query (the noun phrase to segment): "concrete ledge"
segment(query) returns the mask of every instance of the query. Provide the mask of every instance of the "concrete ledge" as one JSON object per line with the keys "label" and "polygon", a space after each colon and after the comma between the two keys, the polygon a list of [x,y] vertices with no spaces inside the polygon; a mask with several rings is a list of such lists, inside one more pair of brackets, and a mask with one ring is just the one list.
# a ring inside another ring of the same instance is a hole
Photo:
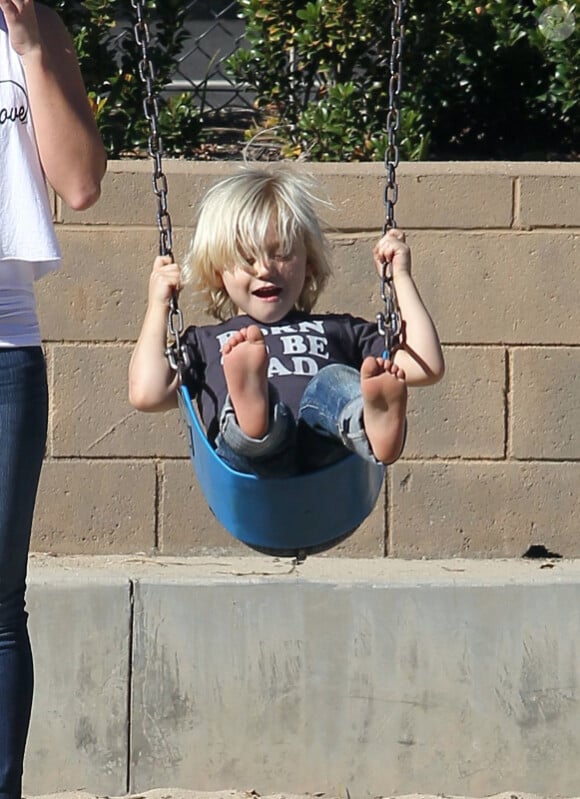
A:
{"label": "concrete ledge", "polygon": [[213,791],[229,787],[271,792],[349,792],[352,797],[413,793],[484,795],[510,789],[555,796],[580,794],[580,652],[580,561],[399,561],[311,558],[298,567],[288,561],[253,557],[216,559],[31,558],[29,602],[31,632],[36,660],[37,687],[25,778],[27,794],[82,789],[110,795],[171,785]]}
{"label": "concrete ledge", "polygon": [[127,777],[128,689],[130,682],[131,600],[128,580],[121,575],[101,569],[94,575],[89,564],[77,569],[60,563],[56,566],[32,567],[27,603],[30,616],[30,628],[35,664],[35,691],[32,722],[25,770],[27,790],[37,793],[89,786],[100,792],[124,791]]}

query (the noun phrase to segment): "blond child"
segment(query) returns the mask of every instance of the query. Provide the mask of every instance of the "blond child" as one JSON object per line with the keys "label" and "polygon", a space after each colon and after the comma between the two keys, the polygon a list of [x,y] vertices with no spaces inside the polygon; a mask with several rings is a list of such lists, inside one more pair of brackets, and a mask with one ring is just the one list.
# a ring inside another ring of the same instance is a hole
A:
{"label": "blond child", "polygon": [[[207,433],[219,455],[235,470],[265,476],[285,476],[324,466],[353,452],[370,461],[389,464],[400,456],[405,440],[407,387],[433,384],[443,377],[444,363],[438,335],[411,275],[411,256],[403,231],[391,230],[373,247],[374,264],[381,275],[384,262],[390,262],[403,323],[404,339],[390,361],[382,357],[384,341],[375,324],[347,314],[316,314],[312,310],[331,273],[326,240],[315,210],[317,200],[310,180],[284,165],[268,169],[245,167],[210,188],[201,203],[196,228],[183,272],[168,256],[156,257],[150,279],[147,311],[131,361],[129,373],[129,399],[133,406],[142,411],[158,411],[176,407],[180,378],[196,398]],[[182,339],[190,364],[179,377],[171,368],[165,356],[168,305],[189,277],[204,300],[207,311],[220,320],[219,324],[187,328]]]}

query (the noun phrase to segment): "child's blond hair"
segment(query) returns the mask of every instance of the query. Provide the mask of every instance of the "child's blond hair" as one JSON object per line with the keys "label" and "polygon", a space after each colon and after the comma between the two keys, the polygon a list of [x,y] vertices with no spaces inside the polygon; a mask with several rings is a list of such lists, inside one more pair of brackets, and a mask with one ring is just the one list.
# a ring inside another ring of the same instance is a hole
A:
{"label": "child's blond hair", "polygon": [[297,309],[307,312],[312,310],[331,273],[327,243],[314,209],[317,204],[330,205],[315,195],[311,179],[284,165],[268,168],[244,167],[235,174],[222,179],[210,188],[204,197],[198,210],[196,227],[184,264],[184,278],[193,282],[194,290],[202,296],[206,310],[217,319],[225,320],[235,315],[237,310],[224,289],[220,274],[237,266],[251,268],[251,259],[258,259],[264,252],[269,228],[273,222],[281,251],[289,252],[297,240],[302,240],[306,250],[308,268],[304,286],[297,303]]}

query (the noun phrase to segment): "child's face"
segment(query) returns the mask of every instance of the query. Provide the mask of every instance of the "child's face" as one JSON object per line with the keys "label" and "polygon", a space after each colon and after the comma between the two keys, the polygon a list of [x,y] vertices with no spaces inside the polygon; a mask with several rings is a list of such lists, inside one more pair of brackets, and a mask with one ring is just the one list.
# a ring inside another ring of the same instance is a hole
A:
{"label": "child's face", "polygon": [[306,249],[302,240],[297,240],[289,252],[283,252],[273,225],[271,225],[266,240],[263,253],[259,259],[251,263],[250,270],[245,263],[223,272],[222,277],[225,290],[238,309],[238,314],[247,314],[258,322],[269,323],[276,323],[294,309],[303,289],[308,268]]}

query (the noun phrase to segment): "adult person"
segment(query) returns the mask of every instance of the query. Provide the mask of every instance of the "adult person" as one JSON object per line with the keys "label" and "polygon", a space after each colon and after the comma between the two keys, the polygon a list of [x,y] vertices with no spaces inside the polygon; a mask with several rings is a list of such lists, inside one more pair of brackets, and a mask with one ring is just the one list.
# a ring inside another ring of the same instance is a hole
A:
{"label": "adult person", "polygon": [[46,437],[48,410],[46,372],[34,295],[34,281],[58,267],[60,259],[45,179],[68,206],[78,210],[86,209],[99,199],[101,181],[106,169],[106,155],[87,98],[72,40],[57,13],[31,0],[0,0],[0,799],[21,799],[23,763],[33,693],[33,669],[25,606],[25,580],[32,520]]}

